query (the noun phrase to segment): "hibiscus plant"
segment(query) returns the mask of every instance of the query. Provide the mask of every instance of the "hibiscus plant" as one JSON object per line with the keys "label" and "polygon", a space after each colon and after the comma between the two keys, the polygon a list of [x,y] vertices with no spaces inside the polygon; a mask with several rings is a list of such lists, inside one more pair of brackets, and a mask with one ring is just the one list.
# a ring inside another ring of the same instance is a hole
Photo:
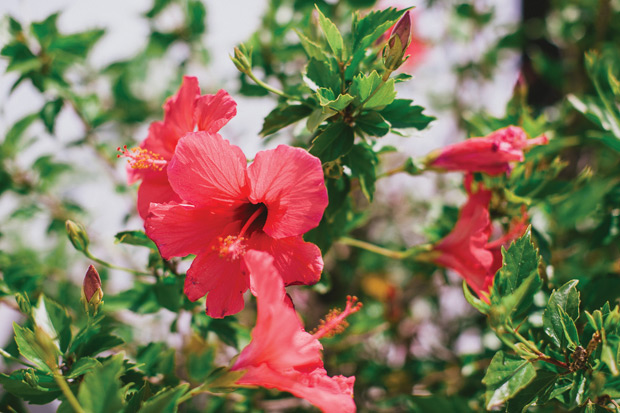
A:
{"label": "hibiscus plant", "polygon": [[[93,63],[91,51],[107,36],[105,28],[66,34],[59,12],[30,23],[16,15],[3,17],[0,41],[6,95],[0,146],[0,345],[0,411],[26,412],[36,405],[61,412],[260,412],[306,411],[343,412],[620,412],[620,4],[616,1],[507,2],[523,13],[506,21],[501,9],[477,1],[269,0],[256,32],[222,56],[207,50],[209,2],[197,0],[156,0],[141,17],[148,25],[148,41],[134,55],[102,66]],[[252,105],[265,111],[252,137],[237,134]],[[231,75],[225,80],[202,75],[213,68],[211,59],[226,59]],[[27,92],[38,99],[13,120],[12,102]],[[504,94],[505,109],[480,101]],[[491,82],[510,72],[508,85]],[[176,15],[176,27],[161,23]],[[166,62],[175,69],[161,74]]]}

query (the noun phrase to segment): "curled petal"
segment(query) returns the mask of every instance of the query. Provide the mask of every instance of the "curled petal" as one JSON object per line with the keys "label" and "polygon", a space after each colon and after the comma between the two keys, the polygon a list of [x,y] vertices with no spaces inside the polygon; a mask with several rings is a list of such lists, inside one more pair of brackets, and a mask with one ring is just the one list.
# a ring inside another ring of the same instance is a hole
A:
{"label": "curled petal", "polygon": [[196,103],[196,118],[198,130],[204,131],[212,133],[216,133],[236,115],[236,103],[230,95],[224,90],[220,90],[214,95],[206,95],[199,97]]}
{"label": "curled petal", "polygon": [[184,200],[198,206],[206,206],[230,208],[247,201],[249,190],[247,183],[246,159],[240,148],[223,139],[220,135],[203,132],[195,132],[186,134],[179,142],[174,155],[168,166],[168,178],[175,192]]}
{"label": "curled petal", "polygon": [[321,219],[328,202],[321,163],[318,158],[311,155],[304,150],[283,145],[279,145],[276,149],[259,152],[254,161],[248,168],[248,175],[252,186],[251,194],[249,198],[252,203],[264,203],[268,210],[268,217],[263,229],[269,235],[274,238],[282,238],[300,235],[317,226]]}
{"label": "curled petal", "polygon": [[335,376],[329,377],[324,369],[317,369],[309,373],[303,373],[293,369],[283,372],[272,368],[266,364],[250,368],[236,383],[248,385],[255,385],[287,391],[298,397],[305,399],[325,412],[355,412],[356,408],[353,398],[354,377]]}
{"label": "curled petal", "polygon": [[151,204],[145,224],[146,233],[157,245],[161,254],[166,259],[175,256],[185,256],[189,254],[198,254],[210,248],[213,241],[224,232],[224,228],[229,221],[221,215],[216,215],[209,210],[192,205],[176,203],[172,204]]}
{"label": "curled petal", "polygon": [[295,366],[315,368],[323,366],[320,351],[322,347],[319,341],[303,330],[303,326],[297,314],[287,299],[282,278],[274,267],[274,260],[268,253],[256,251],[249,251],[243,259],[248,270],[253,293],[257,296],[257,318],[256,325],[252,333],[252,342],[242,351],[233,369],[243,369],[250,365],[256,365],[262,363],[267,363],[276,368],[285,369]]}

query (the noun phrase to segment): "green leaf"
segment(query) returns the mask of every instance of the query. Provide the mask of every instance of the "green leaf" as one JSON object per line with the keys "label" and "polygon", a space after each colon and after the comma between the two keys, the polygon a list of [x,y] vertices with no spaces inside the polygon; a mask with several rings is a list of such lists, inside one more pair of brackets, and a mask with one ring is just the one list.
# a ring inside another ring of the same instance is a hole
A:
{"label": "green leaf", "polygon": [[46,18],[45,20],[38,22],[33,22],[31,25],[31,30],[34,35],[37,39],[42,47],[45,48],[51,43],[52,39],[58,35],[57,22],[58,17],[60,13],[54,13]]}
{"label": "green leaf", "polygon": [[365,52],[367,48],[373,44],[402,16],[403,12],[393,8],[388,8],[381,10],[373,11],[365,15],[363,19],[359,19],[359,13],[355,13],[353,29],[353,53],[360,51]]}
{"label": "green leaf", "polygon": [[360,131],[364,134],[371,136],[382,137],[386,135],[390,130],[390,126],[381,115],[377,112],[372,111],[360,116],[356,120],[356,127],[358,128],[358,132]]}
{"label": "green leaf", "polygon": [[564,334],[564,337],[568,340],[569,348],[573,349],[580,344],[577,329],[575,323],[571,318],[561,307],[557,306],[557,309],[560,317],[560,321],[562,326],[562,330]]}
{"label": "green leaf", "polygon": [[464,280],[462,285],[463,289],[464,295],[468,303],[482,314],[488,314],[490,307],[487,303],[483,301],[474,294],[471,291],[465,280]]}
{"label": "green leaf", "polygon": [[30,368],[29,370],[21,370],[13,371],[10,375],[0,374],[0,385],[3,390],[16,396],[32,404],[46,404],[58,398],[62,393],[52,376],[47,374],[40,374]]}
{"label": "green leaf", "polygon": [[85,57],[94,45],[103,35],[106,31],[99,29],[95,29],[73,34],[56,37],[49,43],[48,52],[58,54],[59,52],[74,58],[81,58]]}
{"label": "green leaf", "polygon": [[324,88],[329,89],[334,93],[334,97],[342,91],[342,81],[337,62],[333,58],[326,60],[319,60],[311,58],[305,68],[305,77],[315,84],[313,85],[306,81],[311,90],[319,90],[316,88]]}
{"label": "green leaf", "polygon": [[264,121],[262,129],[260,132],[261,135],[266,136],[274,133],[285,127],[294,123],[310,115],[312,109],[305,105],[287,105],[276,107],[273,111],[268,114]]}
{"label": "green leaf", "polygon": [[57,99],[55,100],[46,102],[42,109],[40,113],[41,118],[47,130],[50,134],[54,134],[54,129],[55,121],[57,116],[60,112],[62,108],[64,103],[62,99]]}
{"label": "green leaf", "polygon": [[529,361],[524,360],[519,357],[507,354],[502,351],[498,351],[495,355],[492,360],[482,381],[486,386],[485,398],[486,402],[486,408],[489,409],[496,407],[504,403],[516,395],[519,391],[527,386],[536,376],[536,371]]}
{"label": "green leaf", "polygon": [[535,402],[539,405],[547,402],[551,393],[557,380],[560,376],[556,373],[544,370],[539,370],[536,375],[535,379],[530,382],[527,386],[516,394],[516,396],[509,400],[506,407],[506,413],[526,413],[528,407]]}
{"label": "green leaf", "polygon": [[538,267],[540,260],[537,250],[531,242],[531,230],[528,230],[524,235],[510,245],[508,251],[502,247],[503,264],[500,270],[496,273],[491,296],[491,304],[495,307],[493,311],[495,320],[502,322],[506,317],[517,316],[531,305],[534,294],[540,289],[542,282],[538,273]]}
{"label": "green leaf", "polygon": [[310,132],[314,132],[323,122],[336,114],[337,112],[331,109],[326,107],[315,109],[309,117],[306,123],[306,127]]}
{"label": "green leaf", "polygon": [[19,140],[26,130],[33,122],[39,118],[39,113],[34,113],[25,116],[15,123],[7,133],[2,144],[2,152],[3,156],[12,157],[18,150],[19,146]]}
{"label": "green leaf", "polygon": [[125,244],[137,246],[142,246],[147,247],[151,249],[156,250],[157,248],[153,241],[147,237],[144,231],[136,230],[132,231],[123,231],[115,234],[115,242]]}
{"label": "green leaf", "polygon": [[177,412],[179,399],[185,394],[189,387],[189,384],[183,384],[173,388],[164,389],[151,398],[145,401],[139,411],[139,413],[173,413]]}
{"label": "green leaf", "polygon": [[[9,63],[4,71],[9,72],[13,71],[22,73],[22,76],[25,74],[34,71],[40,70],[43,65],[43,61],[38,56],[34,55],[27,45],[21,42],[12,42],[3,47],[0,53],[1,56],[9,57]],[[13,91],[16,86],[24,78],[21,77],[12,87],[11,91]]]}
{"label": "green leaf", "polygon": [[618,358],[620,346],[619,343],[620,339],[616,336],[607,337],[607,341],[603,343],[601,353],[601,361],[607,365],[609,369],[613,376],[618,376],[620,373],[618,366]]}
{"label": "green leaf", "polygon": [[15,340],[20,354],[25,358],[33,363],[41,370],[48,373],[53,373],[53,369],[48,364],[55,364],[54,357],[57,357],[60,353],[59,351],[55,352],[58,354],[47,354],[46,350],[38,343],[33,331],[25,327],[21,327],[16,323],[14,323]]}
{"label": "green leaf", "polygon": [[345,164],[350,167],[352,175],[358,178],[362,192],[369,202],[372,202],[375,189],[376,173],[376,167],[379,161],[378,158],[372,149],[366,143],[360,143],[355,145],[354,145],[345,160]]}
{"label": "green leaf", "polygon": [[173,374],[175,366],[175,352],[173,348],[168,348],[165,343],[157,342],[152,342],[145,346],[140,347],[136,356],[138,363],[143,365],[141,368],[147,376],[157,376],[158,374],[169,375]]}
{"label": "green leaf", "polygon": [[311,40],[298,30],[294,29],[294,30],[300,39],[303,48],[310,59],[314,59],[318,61],[323,61],[328,60],[328,55],[324,52],[322,47],[316,43]]}
{"label": "green leaf", "polygon": [[394,80],[390,79],[384,82],[381,76],[375,70],[367,76],[361,73],[353,78],[349,93],[355,97],[355,105],[368,109],[381,109],[390,104],[394,101],[396,94],[394,87]]}
{"label": "green leaf", "polygon": [[93,368],[90,372],[85,375],[81,385],[80,385],[77,397],[80,404],[86,412],[93,413],[121,412],[123,406],[124,396],[122,390],[122,385],[120,378],[125,371],[123,354],[117,354],[109,359],[100,366]]}
{"label": "green leaf", "polygon": [[588,386],[588,381],[584,371],[583,370],[579,370],[573,374],[573,381],[572,385],[570,389],[570,398],[569,400],[570,406],[575,407],[580,406],[584,404],[588,398],[589,391]]}
{"label": "green leaf", "polygon": [[72,366],[69,372],[65,376],[70,379],[76,378],[87,373],[93,369],[101,366],[101,363],[97,360],[93,358],[88,357],[84,357],[76,361]]}
{"label": "green leaf", "polygon": [[321,88],[317,91],[317,97],[319,98],[319,102],[321,106],[329,108],[335,111],[341,111],[349,105],[353,101],[353,97],[348,94],[340,94],[336,99],[334,94],[331,89]]}
{"label": "green leaf", "polygon": [[311,154],[320,158],[322,162],[327,162],[332,161],[348,153],[353,146],[354,140],[354,134],[352,129],[347,125],[341,122],[337,122],[328,125],[326,129],[322,132],[313,140],[312,145],[309,151]]}
{"label": "green leaf", "polygon": [[335,56],[341,60],[345,60],[344,57],[344,44],[342,36],[340,32],[334,23],[323,14],[317,6],[316,6],[319,16],[319,23],[330,47],[333,52]]}
{"label": "green leaf", "polygon": [[560,349],[564,348],[564,332],[558,308],[564,310],[568,316],[574,320],[577,320],[579,313],[579,304],[580,302],[579,293],[576,288],[578,280],[571,280],[557,290],[553,291],[545,309],[543,315],[543,327],[545,332],[555,346]]}
{"label": "green leaf", "polygon": [[122,413],[137,413],[144,401],[148,400],[152,395],[151,389],[148,381],[145,381],[143,386],[136,392],[131,395]]}
{"label": "green leaf", "polygon": [[65,352],[71,339],[71,332],[70,330],[71,320],[65,309],[58,304],[52,301],[48,298],[40,295],[36,306],[32,310],[32,314],[35,324],[38,326],[52,339],[62,352]]}
{"label": "green leaf", "polygon": [[412,105],[413,100],[403,99],[396,99],[382,110],[379,113],[390,123],[392,128],[414,128],[420,130],[425,129],[431,121],[435,120],[434,117],[423,114],[424,107]]}

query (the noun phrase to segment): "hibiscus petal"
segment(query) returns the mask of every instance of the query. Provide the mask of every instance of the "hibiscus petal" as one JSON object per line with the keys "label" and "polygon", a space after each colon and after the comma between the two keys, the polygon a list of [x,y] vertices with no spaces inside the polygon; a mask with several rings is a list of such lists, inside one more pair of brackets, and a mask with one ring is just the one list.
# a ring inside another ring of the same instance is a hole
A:
{"label": "hibiscus petal", "polygon": [[169,126],[177,137],[177,139],[183,136],[185,133],[193,131],[195,126],[194,113],[194,109],[196,104],[196,100],[200,95],[200,90],[197,77],[184,76],[182,84],[176,95],[168,99],[164,105],[164,123]]}
{"label": "hibiscus petal", "polygon": [[216,251],[208,251],[197,256],[186,275],[184,292],[191,301],[195,301],[208,293],[206,303],[206,312],[210,317],[221,318],[225,316],[235,314],[242,310],[244,306],[243,294],[248,288],[247,276],[241,272],[239,260],[230,261],[220,258]]}
{"label": "hibiscus petal", "polygon": [[261,151],[257,154],[255,159],[248,169],[248,175],[251,183],[252,191],[249,198],[252,203],[264,203],[269,211],[263,230],[273,238],[281,238],[300,235],[315,227],[319,224],[328,201],[327,193],[324,182],[324,178],[320,160],[300,148],[296,148],[280,145],[274,150]]}
{"label": "hibiscus petal", "polygon": [[142,182],[138,190],[137,197],[137,207],[139,214],[142,219],[146,219],[149,209],[150,203],[157,203],[162,204],[172,202],[181,202],[181,200],[173,190],[168,181],[167,176],[165,171],[148,171],[142,175]]}
{"label": "hibiscus petal", "polygon": [[250,368],[237,382],[238,384],[251,385],[257,385],[268,388],[275,388],[283,391],[287,391],[298,397],[305,399],[325,412],[355,412],[356,408],[353,398],[353,388],[355,377],[349,377],[339,376],[329,377],[324,369],[317,369],[309,373],[303,373],[293,369],[286,371],[279,371],[265,364]]}
{"label": "hibiscus petal", "polygon": [[257,296],[257,318],[256,325],[252,332],[252,341],[241,353],[235,365],[234,369],[242,369],[246,366],[267,363],[272,366],[282,369],[287,369],[293,367],[308,368],[312,369],[322,367],[321,352],[322,347],[319,341],[303,330],[303,326],[295,310],[288,301],[281,276],[274,266],[274,259],[268,253],[250,250],[243,259],[248,270],[253,293]]}
{"label": "hibiscus petal", "polygon": [[249,248],[269,253],[273,258],[275,268],[282,277],[285,285],[312,285],[319,281],[323,267],[323,262],[320,249],[314,244],[304,241],[301,236],[276,239],[272,238],[264,233],[258,232],[253,235],[249,242]]}
{"label": "hibiscus petal", "polygon": [[148,136],[143,143],[139,146],[161,156],[166,160],[170,160],[174,153],[175,148],[178,141],[183,134],[179,135],[168,125],[163,122],[157,121],[150,124]]}
{"label": "hibiscus petal", "polygon": [[216,133],[236,115],[236,103],[230,95],[224,90],[220,90],[214,95],[204,95],[197,99],[196,106],[196,118],[198,130]]}
{"label": "hibiscus petal", "polygon": [[249,190],[247,183],[246,159],[240,148],[223,139],[220,135],[203,132],[196,132],[185,135],[179,142],[174,155],[168,166],[168,178],[175,192],[184,200],[198,206],[220,206],[229,208],[247,201]]}
{"label": "hibiscus petal", "polygon": [[173,204],[151,204],[145,224],[146,233],[157,245],[161,254],[165,259],[174,256],[185,256],[189,254],[197,254],[210,248],[214,240],[223,233],[225,226],[231,221],[220,214],[216,215],[207,209],[197,207],[193,205],[172,203]]}

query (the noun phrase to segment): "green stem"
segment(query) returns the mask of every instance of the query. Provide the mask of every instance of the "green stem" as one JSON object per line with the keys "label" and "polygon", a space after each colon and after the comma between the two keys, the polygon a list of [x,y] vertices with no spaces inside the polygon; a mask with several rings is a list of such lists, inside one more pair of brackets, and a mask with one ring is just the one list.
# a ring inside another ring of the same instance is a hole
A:
{"label": "green stem", "polygon": [[116,265],[103,260],[93,256],[91,252],[87,248],[84,252],[84,255],[88,258],[108,268],[113,269],[124,271],[136,275],[151,276],[152,274],[132,269]]}
{"label": "green stem", "polygon": [[85,413],[84,409],[81,406],[62,375],[63,374],[55,373],[54,378],[69,403],[73,409],[77,413]]}
{"label": "green stem", "polygon": [[245,72],[255,83],[263,88],[268,91],[289,100],[297,101],[307,106],[311,106],[304,101],[299,98],[289,95],[284,92],[269,85],[265,83],[256,77],[252,71]]}
{"label": "green stem", "polygon": [[348,237],[341,237],[338,242],[365,250],[394,259],[401,260],[413,257],[418,254],[431,251],[432,247],[430,244],[423,244],[412,247],[404,251],[396,251],[388,249],[363,241]]}
{"label": "green stem", "polygon": [[532,342],[528,340],[524,337],[517,331],[509,326],[505,326],[506,330],[510,332],[519,342],[523,343],[526,347],[537,355],[539,360],[552,364],[565,369],[569,369],[569,366],[565,363],[561,361],[555,359],[545,354],[538,349]]}
{"label": "green stem", "polygon": [[191,390],[180,398],[178,400],[178,404],[180,404],[202,393],[211,393],[207,388],[206,384],[203,384]]}

